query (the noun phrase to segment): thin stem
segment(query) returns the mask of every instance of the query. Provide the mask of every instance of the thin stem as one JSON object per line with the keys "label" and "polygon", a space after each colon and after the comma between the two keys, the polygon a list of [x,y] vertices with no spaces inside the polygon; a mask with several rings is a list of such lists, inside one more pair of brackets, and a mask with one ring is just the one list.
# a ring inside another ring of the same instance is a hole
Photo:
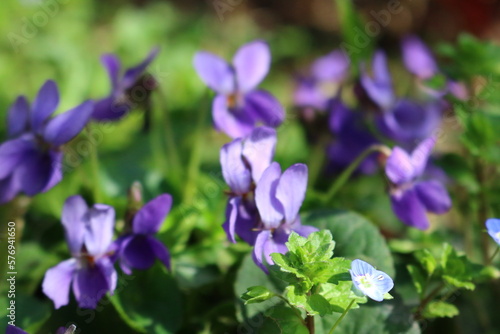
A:
{"label": "thin stem", "polygon": [[175,138],[169,111],[166,106],[166,100],[163,92],[159,92],[160,108],[162,112],[163,118],[165,137],[166,146],[167,150],[167,155],[169,159],[169,163],[173,166],[175,173],[181,172],[181,161],[177,146],[175,143]]}
{"label": "thin stem", "polygon": [[376,144],[369,147],[358,156],[340,175],[337,179],[332,185],[324,197],[324,203],[329,203],[334,196],[348,180],[353,173],[366,158],[371,154],[375,152],[379,152],[385,155],[390,155],[390,150],[387,146],[383,145]]}
{"label": "thin stem", "polygon": [[499,252],[500,250],[500,246],[498,247],[497,247],[493,254],[490,256],[487,262],[487,265],[490,265],[495,257]]}
{"label": "thin stem", "polygon": [[[484,224],[488,217],[488,204],[486,186],[487,188],[487,180],[485,180],[485,175],[483,166],[478,159],[476,162],[476,177],[480,186],[479,201],[479,209],[477,213],[478,215],[478,223],[482,230]],[[485,233],[481,233],[481,247],[483,258],[483,263],[487,264],[489,259],[488,254],[488,237]]]}
{"label": "thin stem", "polygon": [[207,102],[201,104],[201,112],[198,113],[198,116],[196,126],[193,137],[194,141],[194,146],[191,152],[187,170],[187,182],[184,191],[184,202],[190,205],[195,195],[200,166],[204,143],[203,137],[205,118],[208,110],[210,109],[208,101],[209,101],[209,94],[205,94],[202,100]]}
{"label": "thin stem", "polygon": [[[93,185],[92,183],[94,202],[97,203],[101,203],[102,201],[100,189],[100,185],[99,166],[99,160],[98,156],[97,147],[94,143],[94,145],[91,145],[90,154],[90,165],[92,177]],[[90,128],[88,128],[89,133],[90,132]]]}
{"label": "thin stem", "polygon": [[434,290],[430,292],[428,296],[420,302],[420,304],[415,312],[415,318],[418,320],[422,319],[422,314],[426,306],[433,300],[435,296],[437,296],[444,286],[444,283],[439,284]]}
{"label": "thin stem", "polygon": [[329,332],[329,334],[332,334],[336,328],[347,314],[348,312],[351,308],[355,301],[353,298],[350,303],[346,309],[344,311],[341,316],[337,320]]}
{"label": "thin stem", "polygon": [[308,314],[305,319],[306,326],[308,329],[310,334],[314,334],[315,333],[315,329],[314,316],[309,314]]}

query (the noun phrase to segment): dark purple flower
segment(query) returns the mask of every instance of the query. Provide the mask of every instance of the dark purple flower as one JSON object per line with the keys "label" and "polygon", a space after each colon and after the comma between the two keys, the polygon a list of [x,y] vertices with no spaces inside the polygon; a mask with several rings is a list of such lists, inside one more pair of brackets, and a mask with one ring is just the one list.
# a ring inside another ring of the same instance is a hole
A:
{"label": "dark purple flower", "polygon": [[108,291],[111,295],[116,287],[117,275],[110,257],[112,251],[111,244],[115,219],[115,213],[112,207],[102,204],[96,204],[89,208],[81,196],[72,196],[67,199],[63,208],[62,221],[68,246],[72,255],[71,259],[64,261],[48,270],[45,275],[42,285],[43,292],[53,301],[56,309],[68,304],[70,287],[71,286],[79,307],[84,308],[96,308],[98,302]]}
{"label": "dark purple flower", "polygon": [[388,137],[403,144],[412,144],[429,137],[441,122],[443,105],[438,101],[433,101],[425,103],[418,103],[414,101],[406,99],[398,100],[393,109],[384,113],[379,117],[378,122],[379,129]]}
{"label": "dark purple flower", "polygon": [[21,329],[17,327],[13,326],[9,324],[8,323],[5,334],[28,334],[28,333]]}
{"label": "dark purple flower", "polygon": [[335,50],[330,53],[324,56],[317,59],[312,65],[312,69],[311,69],[313,77],[319,81],[326,82],[333,82],[338,83],[344,80],[348,73],[350,64],[350,60],[345,52],[339,50]]}
{"label": "dark purple flower", "polygon": [[387,160],[385,171],[387,176],[391,183],[390,194],[392,206],[393,210],[398,218],[406,224],[413,227],[424,230],[429,227],[429,221],[425,212],[430,212],[438,214],[442,214],[448,211],[451,207],[451,200],[445,187],[439,182],[435,180],[423,180],[423,177],[429,156],[435,143],[435,138],[431,137],[419,144],[410,156],[406,151],[396,146]]}
{"label": "dark purple flower", "polygon": [[235,235],[239,236],[252,246],[258,233],[255,229],[259,222],[259,217],[256,206],[253,192],[256,184],[264,171],[271,163],[273,159],[276,143],[276,130],[266,127],[258,127],[248,137],[236,139],[230,143],[223,146],[220,153],[220,160],[224,179],[230,188],[228,204],[226,210],[226,222],[222,225],[230,241],[235,242]]}
{"label": "dark purple flower", "polygon": [[368,74],[364,66],[362,66],[360,80],[361,86],[368,97],[383,111],[391,110],[396,102],[396,98],[393,87],[392,82],[391,74],[390,74],[387,62],[387,58],[384,52],[379,50],[374,55],[372,66],[372,77]]}
{"label": "dark purple flower", "polygon": [[298,214],[306,193],[308,174],[307,166],[303,164],[294,164],[282,173],[279,163],[273,162],[263,173],[257,184],[255,192],[255,200],[261,218],[260,231],[257,236],[254,247],[253,258],[256,264],[266,272],[268,271],[264,264],[264,260],[269,264],[274,264],[270,255],[273,253],[286,253],[288,250],[286,244],[291,233],[293,231],[304,237],[317,230],[316,228],[311,226],[301,225],[300,218]]}
{"label": "dark purple flower", "polygon": [[[330,129],[335,136],[335,140],[328,148],[327,152],[331,165],[334,170],[343,169],[349,165],[364,151],[369,147],[379,141],[371,134],[365,123],[364,118],[362,113],[351,110],[342,102],[340,98],[336,98],[330,101],[329,111],[330,109],[329,121]],[[365,159],[360,165],[358,170],[365,174],[370,174],[376,171],[377,165],[377,154],[375,153]]]}
{"label": "dark purple flower", "polygon": [[404,65],[411,73],[422,79],[429,79],[440,72],[430,49],[425,45],[421,39],[413,35],[411,35],[404,38],[402,42],[402,52]]}
{"label": "dark purple flower", "polygon": [[8,112],[8,131],[10,139],[0,145],[0,161],[2,161],[0,168],[0,203],[8,202],[21,191],[30,196],[49,190],[62,179],[62,162],[63,154],[60,147],[76,136],[86,125],[92,112],[93,104],[90,100],[72,109],[51,118],[59,103],[59,93],[55,82],[48,80],[41,88],[31,107],[24,96],[18,97]]}
{"label": "dark purple flower", "polygon": [[327,108],[328,100],[337,94],[341,82],[345,79],[348,74],[350,64],[350,60],[345,53],[340,50],[335,50],[328,54],[315,60],[311,66],[309,77],[304,77],[298,78],[296,89],[294,95],[294,102],[295,106],[304,108],[311,107],[317,110],[324,110]]}
{"label": "dark purple flower", "polygon": [[311,77],[301,77],[296,79],[296,87],[294,93],[294,105],[299,108],[311,108],[322,111],[326,109],[327,103],[329,98],[321,88],[321,83],[315,79]]}
{"label": "dark purple flower", "polygon": [[[133,67],[127,69],[122,73],[122,66],[118,57],[112,54],[106,54],[101,57],[101,62],[106,69],[111,83],[111,91],[108,96],[100,100],[96,101],[94,110],[92,116],[93,119],[103,121],[112,121],[122,117],[136,106],[140,101],[134,101],[133,92],[129,92],[137,83],[138,80],[149,65],[157,56],[159,49],[155,47],[141,63]],[[151,89],[154,87],[142,87],[145,89]]]}
{"label": "dark purple flower", "polygon": [[217,93],[212,105],[212,115],[216,129],[225,133],[232,138],[246,137],[259,123],[273,127],[279,126],[284,119],[285,113],[280,103],[267,91],[255,89],[268,73],[271,60],[270,50],[267,44],[261,41],[254,41],[243,46],[237,51],[231,64],[213,54],[206,52],[198,52],[194,58],[194,67],[203,81]]}
{"label": "dark purple flower", "polygon": [[157,239],[154,236],[159,230],[171,208],[172,202],[172,197],[168,194],[163,194],[146,203],[134,216],[132,222],[132,231],[121,237],[116,242],[116,246],[118,250],[117,255],[120,260],[120,265],[123,271],[127,274],[131,274],[131,269],[136,269],[143,270],[152,266],[157,258],[170,270],[170,256],[166,247]]}

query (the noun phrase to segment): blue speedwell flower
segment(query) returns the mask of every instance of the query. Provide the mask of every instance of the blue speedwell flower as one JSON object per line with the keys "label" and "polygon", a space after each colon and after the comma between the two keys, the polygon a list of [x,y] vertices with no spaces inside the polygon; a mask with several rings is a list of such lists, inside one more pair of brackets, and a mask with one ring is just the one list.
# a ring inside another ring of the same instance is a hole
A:
{"label": "blue speedwell flower", "polygon": [[58,183],[62,177],[62,165],[63,153],[61,147],[77,135],[86,126],[93,109],[92,101],[87,101],[70,110],[51,118],[59,103],[59,93],[55,81],[48,80],[42,86],[31,107],[25,96],[19,96],[8,112],[8,128],[9,140],[0,145],[0,203],[4,203],[13,199],[19,192],[23,192],[27,195],[31,196],[48,190]]}
{"label": "blue speedwell flower", "polygon": [[132,228],[131,232],[126,234],[118,239],[115,243],[121,267],[124,273],[131,274],[131,268],[142,270],[146,269],[152,266],[157,258],[165,265],[168,270],[170,267],[170,256],[166,247],[157,239],[154,236],[158,231],[163,223],[171,208],[172,202],[172,197],[168,194],[162,194],[145,204],[134,216],[132,222]]}
{"label": "blue speedwell flower", "polygon": [[499,246],[500,244],[500,219],[491,218],[486,221],[486,226],[488,233]]}
{"label": "blue speedwell flower", "polygon": [[246,137],[260,123],[273,127],[279,126],[284,119],[285,113],[283,108],[276,98],[266,91],[255,89],[268,73],[271,61],[271,55],[268,45],[261,41],[255,41],[244,45],[237,51],[231,64],[213,54],[203,51],[196,54],[194,58],[194,67],[203,82],[217,93],[212,105],[212,114],[215,128],[233,138]]}
{"label": "blue speedwell flower", "polygon": [[357,259],[352,261],[350,272],[354,286],[358,289],[365,295],[376,301],[381,301],[384,299],[384,295],[390,291],[395,286],[390,276],[383,272],[377,270],[369,264],[361,260]]}

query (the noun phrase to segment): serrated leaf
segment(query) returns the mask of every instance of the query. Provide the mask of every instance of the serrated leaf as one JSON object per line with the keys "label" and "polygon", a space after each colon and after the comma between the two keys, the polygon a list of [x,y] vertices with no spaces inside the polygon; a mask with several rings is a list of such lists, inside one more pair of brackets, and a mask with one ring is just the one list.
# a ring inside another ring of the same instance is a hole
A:
{"label": "serrated leaf", "polygon": [[438,318],[447,317],[451,318],[459,314],[459,310],[452,304],[446,302],[440,301],[435,301],[429,303],[424,310],[423,315],[426,318]]}
{"label": "serrated leaf", "polygon": [[328,301],[331,306],[332,312],[343,313],[354,298],[355,302],[351,308],[359,308],[358,304],[366,303],[367,301],[366,296],[357,295],[353,290],[352,281],[339,281],[338,284],[326,283],[321,285],[319,293]]}
{"label": "serrated leaf", "polygon": [[320,229],[326,229],[330,230],[336,243],[335,248],[335,256],[344,257],[352,259],[361,259],[373,265],[379,270],[383,271],[393,278],[395,273],[393,259],[385,240],[378,229],[372,223],[362,216],[353,212],[326,210],[319,210],[303,215],[302,220],[303,224],[315,226]]}
{"label": "serrated leaf", "polygon": [[445,282],[450,285],[457,288],[463,288],[469,290],[474,290],[475,288],[475,284],[469,281],[463,281],[451,276],[445,275],[442,276],[442,277]]}
{"label": "serrated leaf", "polygon": [[240,296],[244,301],[245,299],[245,304],[259,303],[270,299],[274,297],[276,295],[264,286],[254,286],[249,288],[248,288],[246,292]]}
{"label": "serrated leaf", "polygon": [[423,249],[416,252],[415,251],[415,256],[416,258],[425,270],[428,277],[432,276],[437,265],[437,261],[433,254],[428,250],[427,249]]}

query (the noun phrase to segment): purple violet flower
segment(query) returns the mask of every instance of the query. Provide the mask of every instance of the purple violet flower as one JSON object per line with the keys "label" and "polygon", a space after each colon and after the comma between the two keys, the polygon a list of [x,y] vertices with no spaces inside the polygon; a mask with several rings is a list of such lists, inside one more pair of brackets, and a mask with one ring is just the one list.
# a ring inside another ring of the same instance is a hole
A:
{"label": "purple violet flower", "polygon": [[264,264],[264,260],[269,264],[274,264],[270,255],[273,253],[280,253],[285,254],[288,250],[286,244],[291,233],[293,231],[306,238],[310,233],[317,231],[317,228],[305,225],[301,225],[300,218],[298,214],[306,193],[308,174],[307,166],[303,164],[294,164],[282,173],[279,163],[273,162],[263,173],[257,184],[255,192],[255,200],[261,218],[260,231],[257,236],[254,247],[253,256],[254,262],[267,273],[267,269]]}
{"label": "purple violet flower", "polygon": [[383,112],[391,110],[396,102],[396,98],[393,87],[391,75],[388,67],[386,54],[382,51],[378,50],[373,57],[372,70],[372,76],[367,74],[364,64],[362,67],[360,81],[362,87],[367,95]]}
{"label": "purple violet flower", "polygon": [[267,91],[255,89],[268,73],[271,60],[270,50],[267,44],[261,41],[255,41],[244,45],[237,51],[231,64],[213,54],[203,51],[196,54],[194,58],[194,66],[201,79],[212,89],[217,93],[212,105],[212,113],[214,124],[217,130],[225,133],[232,138],[237,138],[246,136],[255,128],[258,123],[273,127],[279,126],[285,118],[285,112],[280,103]]}
{"label": "purple violet flower", "polygon": [[330,53],[315,60],[311,66],[309,77],[301,77],[297,79],[297,84],[294,96],[294,105],[301,108],[306,108],[311,107],[317,110],[325,110],[328,104],[328,100],[338,92],[341,82],[345,79],[348,74],[350,64],[350,60],[345,53],[340,50],[335,50]]}
{"label": "purple violet flower", "polygon": [[96,204],[89,208],[81,196],[71,196],[66,201],[63,208],[62,221],[68,246],[72,255],[72,259],[66,260],[51,268],[46,273],[42,285],[43,292],[53,301],[56,309],[69,303],[69,293],[71,286],[79,307],[95,309],[100,299],[108,292],[112,294],[116,287],[117,275],[110,257],[112,252],[111,244],[115,219],[114,209],[110,206],[102,204]]}
{"label": "purple violet flower", "polygon": [[[121,74],[122,65],[118,57],[112,54],[106,54],[101,57],[101,62],[106,69],[111,83],[111,91],[108,96],[100,100],[96,101],[94,110],[92,116],[93,119],[101,121],[111,121],[119,119],[134,108],[140,101],[133,101],[130,90],[136,85],[138,80],[149,65],[155,58],[159,52],[159,48],[154,48],[142,62],[135,66],[127,69]],[[147,90],[153,87],[145,87]]]}
{"label": "purple violet flower", "polygon": [[28,334],[28,333],[21,329],[21,328],[8,324],[6,330],[5,334]]}
{"label": "purple violet flower", "polygon": [[[27,332],[23,330],[18,327],[8,324],[6,330],[6,334],[28,334]],[[56,334],[73,334],[76,329],[76,325],[72,325],[67,328],[63,327],[59,327],[57,331],[56,330]]]}
{"label": "purple violet flower", "polygon": [[435,138],[431,137],[420,143],[410,155],[405,151],[398,147],[393,148],[391,155],[387,159],[385,171],[387,176],[391,183],[390,194],[393,211],[399,219],[409,226],[424,230],[428,228],[430,224],[425,212],[431,212],[437,214],[442,214],[448,211],[451,207],[451,200],[445,187],[439,182],[435,180],[422,180],[429,156],[435,143]]}
{"label": "purple violet flower", "polygon": [[[349,165],[364,151],[372,145],[378,143],[377,139],[371,134],[364,122],[362,113],[351,110],[338,97],[330,101],[330,110],[329,121],[330,129],[335,136],[335,140],[328,148],[327,152],[331,165],[334,170],[343,169]],[[374,153],[365,159],[357,169],[364,174],[370,174],[376,171],[377,167],[377,153]]]}
{"label": "purple violet flower", "polygon": [[0,145],[0,159],[2,163],[0,167],[0,203],[4,203],[13,199],[20,191],[30,196],[49,190],[62,179],[62,164],[63,154],[61,146],[73,139],[86,126],[93,109],[92,101],[87,101],[72,109],[51,118],[59,103],[59,93],[55,81],[48,80],[43,85],[37,95],[31,107],[26,97],[20,95],[8,111],[8,132],[10,139]]}
{"label": "purple violet flower", "polygon": [[410,144],[421,141],[426,138],[432,135],[433,131],[438,127],[441,122],[443,105],[438,101],[423,103],[419,103],[406,99],[399,99],[391,111],[383,113],[377,120],[378,126],[382,133],[388,137],[402,144]]}
{"label": "purple violet flower", "polygon": [[439,73],[439,69],[430,49],[425,44],[421,39],[413,35],[411,35],[404,38],[402,42],[402,52],[404,64],[408,71],[415,75],[419,78],[425,80],[430,78]]}
{"label": "purple violet flower", "polygon": [[229,198],[226,211],[226,220],[223,226],[229,240],[235,244],[235,235],[239,236],[246,242],[253,246],[258,231],[254,230],[258,227],[259,217],[255,203],[254,192],[255,186],[264,171],[271,163],[273,159],[276,143],[276,131],[268,127],[260,127],[253,130],[249,136],[243,139],[239,138],[223,146],[220,153],[220,159],[223,176],[226,182],[230,186]]}
{"label": "purple violet flower", "polygon": [[157,239],[154,236],[159,230],[171,208],[172,202],[172,197],[168,194],[162,194],[145,204],[134,216],[132,222],[132,231],[119,238],[115,243],[118,250],[116,254],[120,260],[120,265],[124,273],[131,275],[131,269],[145,270],[152,266],[157,258],[164,264],[167,269],[170,269],[170,256],[167,248]]}

